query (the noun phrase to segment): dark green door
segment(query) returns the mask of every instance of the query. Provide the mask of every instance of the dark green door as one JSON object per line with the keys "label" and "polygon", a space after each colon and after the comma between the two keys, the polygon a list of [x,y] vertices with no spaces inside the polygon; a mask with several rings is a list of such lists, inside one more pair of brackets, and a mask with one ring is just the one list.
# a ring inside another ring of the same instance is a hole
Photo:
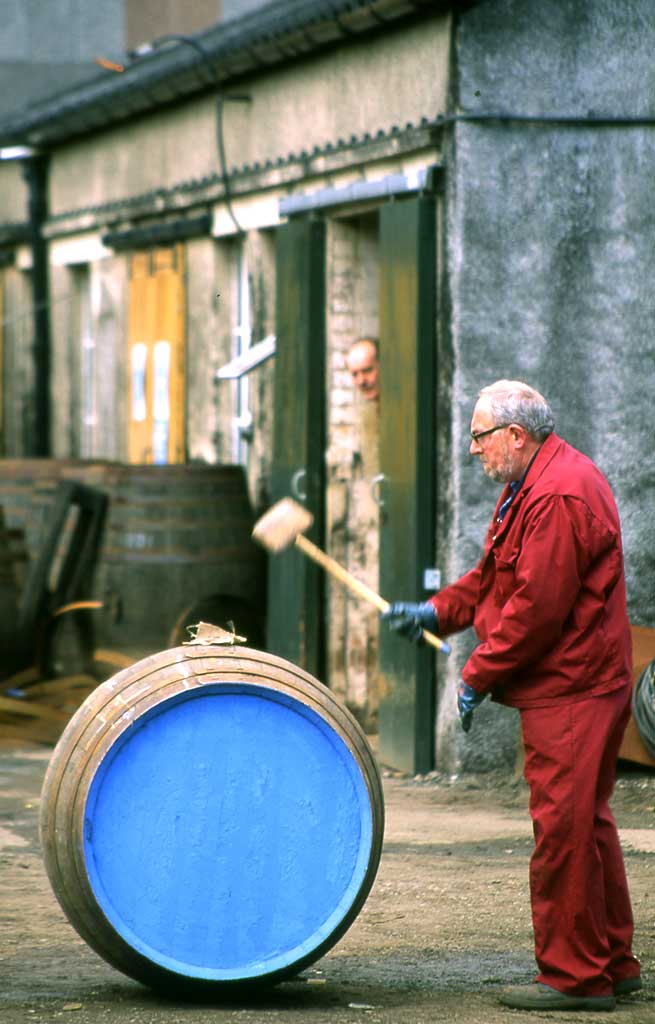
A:
{"label": "dark green door", "polygon": [[[423,570],[434,565],[435,510],[436,274],[436,205],[432,196],[395,201],[380,210],[380,331],[381,388],[380,409],[380,466],[385,478],[381,489],[384,505],[381,511],[380,544],[380,593],[388,600],[421,600],[426,596],[423,587]],[[403,638],[391,634],[383,624],[380,631],[381,702],[379,724],[379,747],[381,763],[412,773],[430,771],[434,765],[435,671],[433,648],[418,648]]]}
{"label": "dark green door", "polygon": [[[325,224],[319,220],[292,221],[278,229],[276,252],[276,336],[275,397],[273,451],[271,476],[272,502],[290,496],[300,500],[316,518],[308,536],[321,547],[323,542],[325,419]],[[295,548],[268,558],[267,648],[322,678],[324,663],[324,582],[321,570]]]}

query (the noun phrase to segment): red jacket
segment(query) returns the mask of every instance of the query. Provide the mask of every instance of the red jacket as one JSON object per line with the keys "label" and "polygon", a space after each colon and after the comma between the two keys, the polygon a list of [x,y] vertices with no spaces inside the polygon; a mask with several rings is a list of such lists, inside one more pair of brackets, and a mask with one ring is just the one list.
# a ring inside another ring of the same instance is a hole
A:
{"label": "red jacket", "polygon": [[442,636],[473,626],[480,642],[462,670],[463,681],[481,693],[491,692],[495,700],[516,707],[532,707],[571,702],[631,685],[631,640],[627,612],[619,516],[608,482],[592,461],[554,434],[545,440],[535,457],[522,486],[501,523],[497,522],[498,509],[510,492],[507,486],[500,496],[478,566],[432,597]]}

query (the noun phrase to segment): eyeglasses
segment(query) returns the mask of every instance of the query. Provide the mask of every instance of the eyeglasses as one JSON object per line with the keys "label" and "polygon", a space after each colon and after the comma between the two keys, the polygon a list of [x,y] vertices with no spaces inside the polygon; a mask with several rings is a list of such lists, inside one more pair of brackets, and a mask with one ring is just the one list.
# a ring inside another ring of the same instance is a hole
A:
{"label": "eyeglasses", "polygon": [[497,431],[506,428],[512,424],[508,423],[506,424],[501,424],[485,430],[476,432],[471,431],[470,434],[472,441],[477,442],[482,438],[491,434]]}

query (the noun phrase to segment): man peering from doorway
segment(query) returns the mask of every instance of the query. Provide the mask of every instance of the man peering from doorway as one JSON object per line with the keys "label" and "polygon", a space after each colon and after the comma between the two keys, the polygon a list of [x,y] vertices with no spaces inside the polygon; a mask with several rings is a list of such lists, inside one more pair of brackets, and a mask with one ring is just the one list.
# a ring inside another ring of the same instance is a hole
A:
{"label": "man peering from doorway", "polygon": [[519,709],[535,842],[530,867],[532,914],[538,976],[534,985],[511,988],[500,999],[505,1005],[523,1010],[613,1009],[616,995],[627,995],[641,988],[639,961],[632,954],[633,918],[622,854],[609,802],[615,780],[617,756],[631,707],[631,650],[619,516],[608,482],[592,461],[555,435],[553,415],[543,396],[523,382],[503,380],[481,389],[472,415],[470,453],[478,457],[487,476],[504,485],[487,534],[480,563],[463,577],[420,604],[395,603],[385,615],[391,628],[418,640],[423,627],[448,635],[473,625],[480,642],[464,666],[458,692],[458,711],[464,732],[470,729],[473,711],[487,697]]}
{"label": "man peering from doorway", "polygon": [[355,386],[366,401],[377,401],[379,397],[379,344],[377,339],[369,337],[362,337],[353,343],[348,351],[346,358],[346,365],[352,377]]}
{"label": "man peering from doorway", "polygon": [[[375,336],[364,331],[372,328],[372,317],[361,333],[350,337],[342,357],[353,382],[345,423],[342,418],[343,408],[334,406],[334,446],[328,450],[327,533],[329,553],[372,590],[377,590],[379,581],[379,510],[375,485],[379,475],[379,376],[378,343]],[[380,682],[378,668],[379,624],[377,611],[364,603],[345,601],[340,589],[329,589],[329,661],[330,685],[345,695],[351,710],[355,709],[360,721],[371,731],[376,730],[380,696]]]}

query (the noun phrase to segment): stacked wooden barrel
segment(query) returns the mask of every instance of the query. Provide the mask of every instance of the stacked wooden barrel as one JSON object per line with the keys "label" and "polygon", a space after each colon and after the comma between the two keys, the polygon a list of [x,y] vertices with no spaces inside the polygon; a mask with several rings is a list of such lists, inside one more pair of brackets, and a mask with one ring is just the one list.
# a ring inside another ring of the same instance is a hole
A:
{"label": "stacked wooden barrel", "polygon": [[184,626],[205,615],[232,619],[236,628],[257,643],[263,637],[263,623],[265,555],[249,537],[254,518],[248,497],[244,472],[240,466],[185,465],[136,466],[100,461],[41,459],[0,459],[0,505],[4,510],[7,528],[24,538],[25,550],[31,562],[36,559],[58,485],[63,480],[76,480],[107,493],[110,502],[99,553],[93,596],[104,602],[102,612],[93,616],[100,645],[128,649],[156,650],[167,646],[174,628],[185,637]]}

